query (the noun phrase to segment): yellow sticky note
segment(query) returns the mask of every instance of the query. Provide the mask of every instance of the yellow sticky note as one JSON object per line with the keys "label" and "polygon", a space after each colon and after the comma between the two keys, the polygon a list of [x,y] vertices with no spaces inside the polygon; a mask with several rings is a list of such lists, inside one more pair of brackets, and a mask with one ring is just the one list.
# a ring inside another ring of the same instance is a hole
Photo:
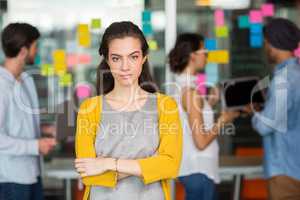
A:
{"label": "yellow sticky note", "polygon": [[102,19],[98,19],[94,18],[96,19],[92,19],[91,24],[91,28],[93,29],[97,29],[101,28],[101,23],[102,25],[101,20]]}
{"label": "yellow sticky note", "polygon": [[221,26],[219,27],[215,27],[215,31],[216,37],[223,38],[227,38],[228,36],[228,31],[229,33],[228,28],[227,26]]}
{"label": "yellow sticky note", "polygon": [[158,45],[156,41],[154,40],[148,40],[148,43],[149,49],[154,51],[158,49]]}
{"label": "yellow sticky note", "polygon": [[218,50],[214,51],[210,51],[208,54],[207,62],[210,63],[211,63],[228,64],[229,62],[229,52],[226,50]]}
{"label": "yellow sticky note", "polygon": [[53,61],[54,69],[55,73],[59,75],[65,73],[67,69],[66,58],[66,54],[65,50],[60,49],[56,49],[58,50],[53,51]]}
{"label": "yellow sticky note", "polygon": [[86,47],[90,47],[91,43],[91,38],[89,30],[88,24],[79,24],[77,28],[77,34],[78,42],[79,46]]}
{"label": "yellow sticky note", "polygon": [[210,6],[211,4],[211,0],[197,0],[196,3],[196,5],[201,6]]}
{"label": "yellow sticky note", "polygon": [[54,69],[52,65],[50,64],[42,64],[41,67],[41,75],[44,76],[50,76],[54,75]]}
{"label": "yellow sticky note", "polygon": [[67,73],[63,74],[63,75],[59,77],[59,84],[61,87],[70,86],[72,83],[72,74],[68,73]]}

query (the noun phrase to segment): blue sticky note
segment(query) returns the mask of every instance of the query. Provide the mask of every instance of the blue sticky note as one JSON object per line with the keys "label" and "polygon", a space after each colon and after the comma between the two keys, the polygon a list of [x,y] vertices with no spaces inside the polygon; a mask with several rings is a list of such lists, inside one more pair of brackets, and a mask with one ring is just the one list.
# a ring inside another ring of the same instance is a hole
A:
{"label": "blue sticky note", "polygon": [[206,80],[208,85],[211,86],[216,84],[219,80],[219,75],[218,64],[214,63],[208,63],[205,67]]}
{"label": "blue sticky note", "polygon": [[262,34],[262,30],[263,28],[262,24],[256,23],[255,24],[251,24],[250,27],[250,33],[253,34]]}
{"label": "blue sticky note", "polygon": [[263,45],[263,38],[262,34],[250,34],[250,46],[254,48],[261,48]]}
{"label": "blue sticky note", "polygon": [[247,15],[242,15],[238,17],[238,24],[239,28],[248,28],[250,27],[249,16]]}
{"label": "blue sticky note", "polygon": [[142,21],[145,22],[151,22],[151,11],[147,10],[144,10],[142,13]]}
{"label": "blue sticky note", "polygon": [[153,33],[153,31],[151,23],[143,23],[142,27],[143,31],[143,32],[145,35],[146,36],[152,35]]}
{"label": "blue sticky note", "polygon": [[205,49],[210,50],[216,50],[217,48],[217,40],[215,39],[205,39],[204,43]]}

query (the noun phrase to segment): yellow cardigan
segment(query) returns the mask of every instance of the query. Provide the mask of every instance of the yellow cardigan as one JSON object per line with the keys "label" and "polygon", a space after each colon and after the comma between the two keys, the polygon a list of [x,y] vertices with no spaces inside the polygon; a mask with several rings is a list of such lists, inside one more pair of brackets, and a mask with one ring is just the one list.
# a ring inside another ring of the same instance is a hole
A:
{"label": "yellow cardigan", "polygon": [[[142,173],[142,177],[144,184],[149,184],[154,182],[161,181],[162,186],[165,196],[165,200],[171,200],[169,180],[177,177],[181,161],[182,151],[182,129],[177,105],[174,99],[166,95],[157,93],[157,103],[159,118],[159,126],[160,142],[157,155],[150,157],[138,160]],[[102,96],[96,96],[86,100],[81,104],[77,119],[76,142],[75,150],[76,150],[76,158],[95,158],[96,154],[94,145],[97,131],[99,127],[102,107]],[[114,171],[109,171],[102,174],[83,178],[83,182],[86,187],[83,200],[88,200],[90,190],[90,186],[94,186],[115,187],[117,183],[117,173]]]}

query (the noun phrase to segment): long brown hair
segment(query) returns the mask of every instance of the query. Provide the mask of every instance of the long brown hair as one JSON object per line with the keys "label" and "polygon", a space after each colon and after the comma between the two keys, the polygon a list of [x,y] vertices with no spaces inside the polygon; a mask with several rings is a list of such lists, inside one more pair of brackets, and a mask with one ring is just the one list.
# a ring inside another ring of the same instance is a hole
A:
{"label": "long brown hair", "polygon": [[[98,67],[97,72],[97,95],[106,94],[110,92],[114,87],[114,79],[110,70],[110,68],[107,62],[108,58],[109,47],[109,43],[114,39],[118,39],[126,37],[133,37],[139,39],[141,43],[142,51],[144,57],[148,54],[148,45],[146,40],[142,32],[139,27],[131,22],[127,21],[117,22],[111,24],[105,31],[103,35],[99,50],[99,55],[104,57],[103,59]],[[148,92],[153,93],[157,91],[157,88],[153,81],[152,77],[150,73],[148,60],[146,60],[143,65],[141,74],[138,80],[140,87]]]}

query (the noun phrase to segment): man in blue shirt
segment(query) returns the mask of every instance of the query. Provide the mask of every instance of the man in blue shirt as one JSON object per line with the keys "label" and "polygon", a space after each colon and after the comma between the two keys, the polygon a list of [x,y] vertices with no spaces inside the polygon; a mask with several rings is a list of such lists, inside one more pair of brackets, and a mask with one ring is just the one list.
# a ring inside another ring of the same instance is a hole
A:
{"label": "man in blue shirt", "polygon": [[40,138],[40,124],[38,100],[35,86],[32,77],[28,74],[24,72],[24,65],[33,63],[37,50],[36,44],[40,34],[36,28],[26,23],[13,23],[5,27],[1,35],[2,48],[5,55],[5,60],[3,66],[0,66],[0,200],[42,200],[43,198],[41,179],[40,159],[40,155],[47,155],[56,144],[55,139]]}
{"label": "man in blue shirt", "polygon": [[300,83],[300,68],[299,59],[295,58],[293,54],[294,50],[297,49],[300,41],[300,31],[296,25],[288,20],[280,18],[274,18],[264,28],[265,48],[268,59],[271,63],[276,65],[273,74],[272,80],[268,84],[268,78],[263,82],[268,88],[267,97],[264,108],[260,111],[255,111],[252,120],[252,124],[255,130],[263,137],[264,155],[264,169],[265,175],[268,180],[268,186],[270,199],[275,200],[282,200],[286,199],[293,200],[300,200],[300,91],[299,87]]}

